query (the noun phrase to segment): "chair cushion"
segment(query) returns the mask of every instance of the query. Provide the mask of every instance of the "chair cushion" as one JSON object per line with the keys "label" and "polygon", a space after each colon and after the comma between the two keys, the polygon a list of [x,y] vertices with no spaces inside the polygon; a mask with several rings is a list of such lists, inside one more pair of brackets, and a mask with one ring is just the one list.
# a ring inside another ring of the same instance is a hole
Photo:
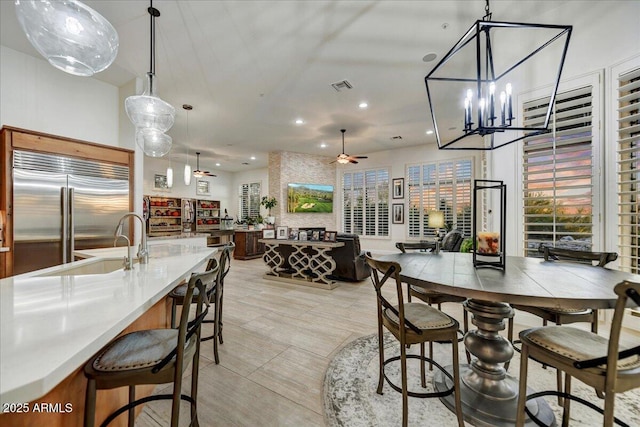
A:
{"label": "chair cushion", "polygon": [[563,308],[544,308],[543,310],[551,313],[564,314],[589,314],[593,312],[591,309],[583,309]]}
{"label": "chair cushion", "polygon": [[94,369],[102,371],[121,371],[137,369],[154,366],[158,363],[175,348],[178,336],[178,329],[153,329],[151,330],[137,331],[121,336],[107,346],[103,351],[95,360],[93,364]]}
{"label": "chair cushion", "polygon": [[[183,298],[186,294],[188,287],[187,283],[186,283],[179,285],[170,292],[169,295],[171,297],[179,297]],[[199,295],[199,290],[196,286],[193,291],[193,296],[195,297]]]}
{"label": "chair cushion", "polygon": [[[566,358],[568,363],[587,360],[605,356],[608,351],[608,340],[598,335],[588,331],[566,326],[548,326],[525,330],[520,333],[520,339],[527,344],[543,348],[562,357]],[[623,370],[632,369],[640,367],[640,357],[636,355],[628,358],[618,361],[618,369]],[[606,365],[597,367],[600,369],[606,369]],[[621,346],[620,351],[624,350]]]}
{"label": "chair cushion", "polygon": [[[455,325],[453,319],[437,309],[421,303],[405,303],[404,306],[405,318],[418,328],[425,330],[444,329]],[[396,325],[399,325],[399,318],[391,310],[387,309],[383,313],[390,321]],[[398,306],[395,306],[396,310],[398,310]]]}

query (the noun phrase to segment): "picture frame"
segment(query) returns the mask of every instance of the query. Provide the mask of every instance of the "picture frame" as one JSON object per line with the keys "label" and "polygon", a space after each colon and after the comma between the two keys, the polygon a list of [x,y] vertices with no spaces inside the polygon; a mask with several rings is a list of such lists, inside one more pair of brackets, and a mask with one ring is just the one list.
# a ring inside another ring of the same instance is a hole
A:
{"label": "picture frame", "polygon": [[273,229],[263,229],[262,232],[262,238],[265,239],[275,239],[275,230]]}
{"label": "picture frame", "polygon": [[159,190],[168,190],[169,186],[168,188],[167,176],[162,174],[154,174],[154,189]]}
{"label": "picture frame", "polygon": [[199,195],[209,195],[210,193],[210,185],[209,181],[198,179],[196,183],[196,194]]}
{"label": "picture frame", "polygon": [[335,231],[325,231],[323,241],[328,242],[336,242],[337,232]]}
{"label": "picture frame", "polygon": [[395,224],[404,224],[404,206],[403,202],[398,204],[392,204],[392,223]]}
{"label": "picture frame", "polygon": [[392,195],[393,199],[403,199],[404,197],[404,178],[396,178],[392,180]]}
{"label": "picture frame", "polygon": [[299,232],[298,228],[290,228],[289,231],[289,236],[288,240],[298,240],[298,236]]}
{"label": "picture frame", "polygon": [[282,240],[286,240],[289,238],[288,227],[286,226],[278,226],[276,229],[276,239]]}

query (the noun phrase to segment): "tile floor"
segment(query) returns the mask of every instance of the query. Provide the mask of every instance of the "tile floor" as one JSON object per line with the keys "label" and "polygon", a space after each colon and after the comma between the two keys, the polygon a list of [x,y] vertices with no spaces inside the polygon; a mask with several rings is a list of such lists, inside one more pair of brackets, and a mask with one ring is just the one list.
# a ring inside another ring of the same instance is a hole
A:
{"label": "tile floor", "polygon": [[[261,259],[249,261],[233,261],[225,286],[224,303],[224,344],[219,347],[220,365],[214,365],[211,340],[202,344],[199,380],[198,415],[201,427],[228,426],[323,426],[322,387],[324,373],[334,353],[347,343],[360,336],[376,332],[376,316],[375,293],[369,280],[358,283],[343,283],[332,291],[265,280],[262,277],[266,270]],[[137,426],[166,426],[171,406],[165,402],[148,404],[138,418]],[[461,305],[446,304],[442,309],[460,320],[462,313]],[[188,404],[182,406],[182,425],[188,425]],[[203,334],[210,335],[212,325],[205,325]],[[160,386],[156,392],[166,392],[171,386]]]}

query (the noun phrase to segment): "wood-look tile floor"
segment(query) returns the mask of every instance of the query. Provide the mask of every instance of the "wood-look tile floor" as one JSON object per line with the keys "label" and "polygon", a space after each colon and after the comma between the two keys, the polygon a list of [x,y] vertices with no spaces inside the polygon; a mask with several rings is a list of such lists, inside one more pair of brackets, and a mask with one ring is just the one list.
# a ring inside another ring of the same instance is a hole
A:
{"label": "wood-look tile floor", "polygon": [[[228,426],[323,426],[322,389],[324,373],[334,354],[347,343],[358,337],[377,332],[375,292],[369,280],[356,283],[342,283],[334,290],[326,290],[266,280],[262,278],[266,270],[262,259],[247,261],[233,261],[225,284],[223,321],[224,325],[224,344],[219,347],[220,365],[213,363],[212,341],[204,342],[201,347],[199,377],[198,418],[202,427]],[[170,401],[149,403],[136,421],[139,426],[166,426],[170,417]],[[461,321],[462,307],[457,304],[445,304],[442,309]],[[189,405],[184,403],[181,410],[181,425],[188,425]],[[166,393],[171,391],[171,385],[158,387],[155,393]],[[190,367],[184,377],[186,391],[190,383]],[[204,325],[203,335],[211,335],[211,325]]]}

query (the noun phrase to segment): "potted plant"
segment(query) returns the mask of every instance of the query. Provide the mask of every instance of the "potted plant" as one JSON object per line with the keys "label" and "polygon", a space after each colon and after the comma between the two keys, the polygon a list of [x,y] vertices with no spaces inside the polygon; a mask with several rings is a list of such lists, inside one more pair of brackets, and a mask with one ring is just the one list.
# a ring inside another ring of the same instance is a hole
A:
{"label": "potted plant", "polygon": [[266,222],[269,224],[274,224],[275,222],[275,217],[271,215],[271,209],[277,206],[277,201],[275,197],[271,197],[265,196],[261,198],[261,205],[268,209],[268,215],[266,218]]}

